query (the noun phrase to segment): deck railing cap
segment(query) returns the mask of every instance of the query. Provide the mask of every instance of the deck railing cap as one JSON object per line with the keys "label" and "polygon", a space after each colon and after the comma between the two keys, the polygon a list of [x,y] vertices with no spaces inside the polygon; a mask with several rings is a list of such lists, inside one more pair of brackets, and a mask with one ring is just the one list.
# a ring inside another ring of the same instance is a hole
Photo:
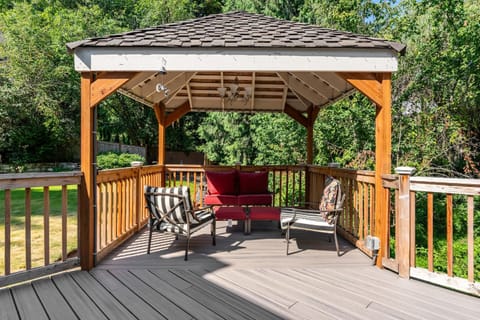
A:
{"label": "deck railing cap", "polygon": [[415,173],[416,169],[414,167],[402,166],[403,167],[399,167],[395,168],[395,172],[398,174],[403,175],[413,175]]}

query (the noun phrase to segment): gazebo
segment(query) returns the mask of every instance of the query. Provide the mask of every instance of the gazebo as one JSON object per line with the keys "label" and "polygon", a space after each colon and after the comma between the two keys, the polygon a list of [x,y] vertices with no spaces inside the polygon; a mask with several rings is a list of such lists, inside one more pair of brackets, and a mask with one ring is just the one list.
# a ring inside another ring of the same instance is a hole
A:
{"label": "gazebo", "polygon": [[387,232],[380,232],[387,229],[386,192],[381,186],[381,174],[391,173],[391,74],[398,69],[398,56],[404,53],[405,46],[398,43],[306,24],[281,20],[261,15],[242,12],[231,12],[103,37],[88,39],[67,44],[69,51],[74,54],[76,70],[81,73],[81,168],[84,179],[80,203],[80,259],[83,270],[94,267],[94,219],[96,183],[95,150],[96,127],[95,108],[105,98],[116,91],[154,109],[158,121],[159,139],[158,163],[163,166],[165,158],[165,128],[190,111],[284,112],[307,129],[307,162],[311,164],[313,159],[313,127],[319,110],[358,90],[370,99],[376,109],[376,125],[375,217],[376,233],[385,251]]}

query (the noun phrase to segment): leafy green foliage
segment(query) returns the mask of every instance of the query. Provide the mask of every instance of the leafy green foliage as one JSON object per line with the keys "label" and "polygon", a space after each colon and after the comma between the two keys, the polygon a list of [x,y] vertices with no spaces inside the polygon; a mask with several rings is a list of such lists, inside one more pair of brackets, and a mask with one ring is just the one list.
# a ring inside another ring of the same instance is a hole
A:
{"label": "leafy green foliage", "polygon": [[101,169],[108,169],[126,167],[131,167],[131,162],[135,161],[139,161],[144,162],[145,160],[141,155],[137,154],[124,153],[112,152],[106,152],[108,153],[97,154],[97,166]]}

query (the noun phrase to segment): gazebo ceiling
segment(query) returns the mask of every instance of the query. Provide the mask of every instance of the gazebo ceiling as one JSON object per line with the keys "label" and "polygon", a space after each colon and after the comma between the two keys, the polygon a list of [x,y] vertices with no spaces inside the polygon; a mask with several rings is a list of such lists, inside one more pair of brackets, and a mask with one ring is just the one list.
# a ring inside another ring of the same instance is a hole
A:
{"label": "gazebo ceiling", "polygon": [[[207,17],[109,36],[84,40],[67,44],[68,49],[75,54],[75,69],[81,72],[94,72],[100,75],[106,72],[126,72],[129,80],[120,87],[119,92],[149,106],[162,102],[167,112],[187,107],[191,111],[206,111],[287,112],[293,110],[303,113],[314,107],[324,107],[350,94],[355,90],[351,83],[360,74],[371,73],[371,79],[375,80],[375,73],[397,71],[397,54],[402,54],[406,46],[401,44],[354,34],[242,12],[232,12]],[[232,87],[238,88],[236,99],[221,98],[219,88],[225,88],[226,92],[231,92]],[[166,87],[169,93],[158,89],[159,85]]]}

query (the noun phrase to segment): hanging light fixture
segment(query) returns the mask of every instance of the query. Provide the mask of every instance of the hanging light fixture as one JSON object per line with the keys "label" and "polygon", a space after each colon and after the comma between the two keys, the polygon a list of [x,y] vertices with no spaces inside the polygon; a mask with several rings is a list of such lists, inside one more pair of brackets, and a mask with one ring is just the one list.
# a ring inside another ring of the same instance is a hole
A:
{"label": "hanging light fixture", "polygon": [[252,93],[252,88],[248,86],[244,87],[243,90],[243,94],[240,94],[241,88],[239,84],[239,82],[238,77],[235,77],[234,82],[228,85],[228,87],[221,87],[217,88],[220,98],[224,99],[226,101],[231,105],[232,105],[234,101],[239,100],[243,100],[245,105],[248,102],[251,97]]}
{"label": "hanging light fixture", "polygon": [[155,88],[157,93],[164,93],[165,97],[168,97],[169,91],[169,90],[164,83],[164,77],[166,74],[167,73],[165,65],[166,65],[166,61],[163,57],[162,59],[162,67],[160,72],[159,72],[161,75],[161,82],[157,84]]}

